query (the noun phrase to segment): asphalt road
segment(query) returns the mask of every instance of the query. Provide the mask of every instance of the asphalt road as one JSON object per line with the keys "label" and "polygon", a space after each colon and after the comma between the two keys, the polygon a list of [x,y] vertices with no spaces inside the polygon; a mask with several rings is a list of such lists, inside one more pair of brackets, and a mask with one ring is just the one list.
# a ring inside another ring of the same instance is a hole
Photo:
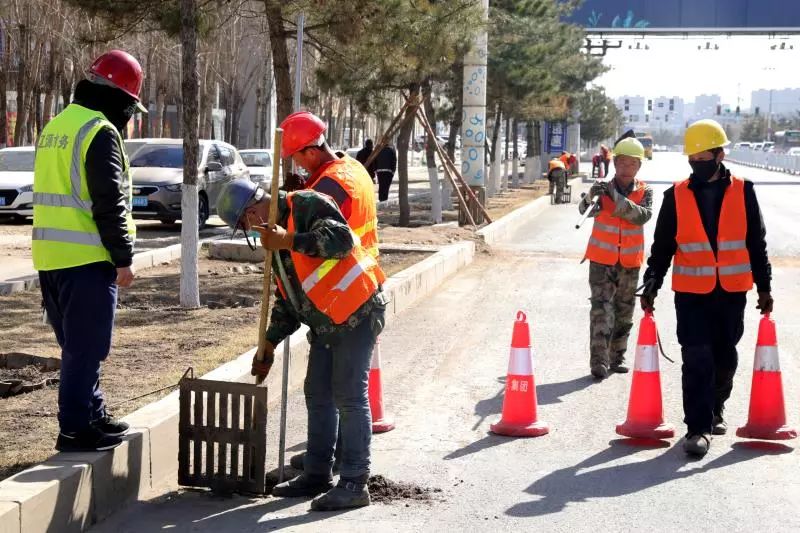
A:
{"label": "asphalt road", "polygon": [[[698,531],[796,531],[800,527],[797,441],[753,444],[730,435],[714,439],[710,453],[701,460],[687,460],[681,448],[680,363],[661,362],[666,421],[675,424],[677,437],[656,446],[623,440],[614,433],[615,424],[624,420],[631,375],[616,375],[599,384],[588,378],[588,266],[578,264],[591,228],[573,229],[578,216],[576,205],[550,207],[502,247],[454,276],[435,294],[397,318],[382,335],[385,401],[398,429],[373,438],[374,473],[443,490],[437,501],[384,504],[344,513],[308,513],[308,500],[221,498],[197,492],[173,492],[173,485],[152,501],[133,504],[95,529],[102,532],[179,531],[469,531]],[[790,423],[799,423],[800,371],[797,360],[800,347],[798,244],[793,232],[799,183],[779,184],[772,173],[735,167],[736,172],[757,181],[775,264],[774,290],[783,379]],[[540,419],[550,424],[550,434],[536,439],[514,439],[488,434],[489,425],[499,419],[512,325],[517,309],[526,310],[531,325]],[[740,344],[740,367],[726,413],[732,430],[746,421],[758,313],[751,295],[746,316],[746,332]],[[659,153],[643,167],[642,177],[657,183],[657,199],[669,183],[689,173],[684,157]],[[664,289],[656,302],[656,316],[668,354],[680,360],[671,295]],[[289,446],[292,451],[303,448],[305,423],[302,395],[296,390],[290,396]],[[270,451],[274,457],[277,446],[277,408],[270,415]]]}

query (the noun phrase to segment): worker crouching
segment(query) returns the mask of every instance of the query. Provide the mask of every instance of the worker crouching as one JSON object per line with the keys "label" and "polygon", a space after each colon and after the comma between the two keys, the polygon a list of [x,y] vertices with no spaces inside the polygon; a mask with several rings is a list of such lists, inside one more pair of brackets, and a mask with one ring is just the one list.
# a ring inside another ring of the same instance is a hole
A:
{"label": "worker crouching", "polygon": [[[225,187],[218,204],[218,214],[230,227],[260,231],[262,247],[277,251],[273,260],[279,287],[267,332],[267,348],[264,362],[254,361],[252,374],[266,376],[272,366],[275,346],[296,331],[302,322],[309,327],[310,351],[304,389],[308,414],[307,450],[303,474],[275,487],[272,495],[286,497],[317,496],[311,503],[312,510],[334,510],[365,506],[370,503],[367,485],[370,463],[371,420],[367,386],[371,355],[376,338],[383,328],[387,300],[381,287],[386,278],[374,258],[363,248],[335,203],[329,197],[310,190],[281,193],[278,198],[278,224],[272,228],[265,228],[271,197],[247,180],[236,180]],[[332,470],[339,423],[341,427],[342,462],[339,483],[333,487]]]}

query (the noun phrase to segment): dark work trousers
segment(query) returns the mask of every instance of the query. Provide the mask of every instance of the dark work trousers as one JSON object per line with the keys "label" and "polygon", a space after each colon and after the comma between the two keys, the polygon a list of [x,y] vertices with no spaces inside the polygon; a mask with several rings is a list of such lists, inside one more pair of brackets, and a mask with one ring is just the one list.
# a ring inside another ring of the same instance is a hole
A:
{"label": "dark work trousers", "polygon": [[684,420],[690,434],[710,433],[714,415],[722,415],[725,401],[730,397],[738,361],[736,346],[743,334],[746,292],[729,293],[718,287],[710,294],[675,293],[675,304],[677,319],[677,336],[682,348],[682,373]]}
{"label": "dark work trousers", "polygon": [[608,176],[609,171],[610,159],[605,159],[603,160],[604,172],[604,177]]}
{"label": "dark work trousers", "polygon": [[394,172],[390,170],[378,170],[376,171],[379,187],[379,191],[378,195],[379,201],[384,201],[388,199],[389,195],[390,188],[394,177]]}
{"label": "dark work trousers", "polygon": [[312,475],[330,475],[334,460],[334,448],[338,445],[341,450],[341,477],[347,479],[357,479],[368,476],[370,463],[371,417],[368,395],[368,376],[373,348],[377,336],[383,328],[385,309],[380,307],[353,329],[345,332],[333,339],[311,341],[307,372],[304,387],[308,416],[307,439],[307,451],[304,462],[305,473]]}
{"label": "dark work trousers", "polygon": [[47,314],[61,349],[61,362],[59,392],[59,423],[62,432],[72,432],[84,429],[93,421],[105,415],[104,398],[99,386],[100,364],[107,356],[110,350],[117,296],[116,269],[110,262],[98,262],[78,267],[39,272],[42,296]]}

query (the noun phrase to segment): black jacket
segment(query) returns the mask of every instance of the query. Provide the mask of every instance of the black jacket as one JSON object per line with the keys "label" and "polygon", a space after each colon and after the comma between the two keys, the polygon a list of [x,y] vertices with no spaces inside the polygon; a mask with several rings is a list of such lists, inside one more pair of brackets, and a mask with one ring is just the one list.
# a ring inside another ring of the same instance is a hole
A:
{"label": "black jacket", "polygon": [[[676,236],[677,230],[677,219],[674,186],[665,191],[662,205],[657,220],[653,242],[647,268],[643,278],[645,283],[653,280],[652,290],[660,290],[677,248]],[[746,244],[749,254],[754,281],[759,292],[771,292],[771,266],[769,262],[765,237],[766,231],[752,181],[745,180],[745,207],[747,223]],[[711,245],[716,255],[718,226],[724,192],[731,182],[729,170],[721,165],[722,178],[711,183],[700,183],[691,178],[689,188],[694,192],[705,231]]]}
{"label": "black jacket", "polygon": [[[133,242],[128,233],[126,216],[128,199],[128,185],[123,176],[123,149],[118,140],[118,136],[108,128],[103,128],[96,135],[87,150],[85,165],[87,185],[92,204],[92,214],[100,235],[103,245],[109,252],[116,267],[129,267],[133,260]],[[119,90],[96,85],[84,80],[76,88],[73,103],[102,113],[117,127],[121,130],[130,118],[126,110],[132,100]]]}
{"label": "black jacket", "polygon": [[397,157],[395,149],[391,146],[386,145],[379,153],[376,158],[375,165],[377,171],[386,170],[390,171],[394,173],[396,171],[397,163]]}

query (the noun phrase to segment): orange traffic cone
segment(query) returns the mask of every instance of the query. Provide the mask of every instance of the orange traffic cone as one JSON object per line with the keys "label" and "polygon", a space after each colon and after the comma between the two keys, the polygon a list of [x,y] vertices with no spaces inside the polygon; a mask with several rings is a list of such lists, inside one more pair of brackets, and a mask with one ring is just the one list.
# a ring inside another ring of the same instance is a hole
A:
{"label": "orange traffic cone", "polygon": [[658,353],[656,324],[651,312],[646,312],[640,323],[629,402],[626,422],[616,425],[616,434],[634,438],[661,439],[674,437],[675,431],[673,426],[664,423]]}
{"label": "orange traffic cone", "polygon": [[372,432],[377,433],[388,432],[396,427],[392,419],[386,417],[384,413],[380,361],[380,341],[377,339],[373,351],[368,383],[369,399],[370,408],[372,416]]}
{"label": "orange traffic cone", "polygon": [[760,321],[755,356],[748,421],[746,425],[738,429],[736,433],[738,437],[769,440],[785,440],[797,438],[797,431],[787,426],[781,373],[780,368],[775,323],[767,313]]}
{"label": "orange traffic cone", "polygon": [[492,432],[501,435],[520,437],[535,437],[549,433],[549,429],[547,425],[537,420],[537,400],[533,370],[530,340],[530,333],[525,313],[519,310],[514,326],[501,421],[490,426]]}

